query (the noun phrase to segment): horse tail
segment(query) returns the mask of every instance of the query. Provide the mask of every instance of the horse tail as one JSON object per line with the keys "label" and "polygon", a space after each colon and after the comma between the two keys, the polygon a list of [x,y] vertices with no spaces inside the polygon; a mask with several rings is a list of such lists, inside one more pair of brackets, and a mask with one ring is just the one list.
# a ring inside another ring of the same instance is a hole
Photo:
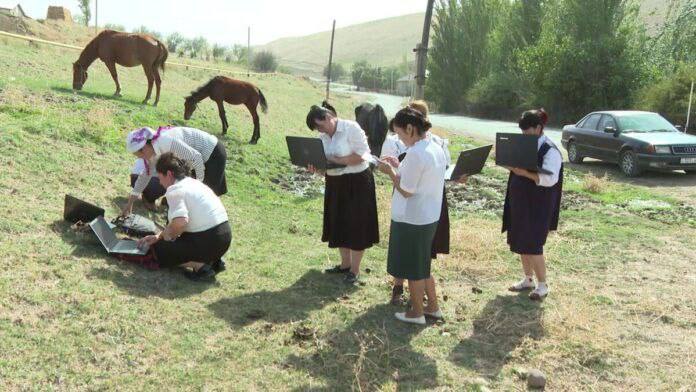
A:
{"label": "horse tail", "polygon": [[257,88],[258,93],[262,110],[263,113],[267,113],[268,107],[268,105],[264,95],[263,94],[260,89]]}
{"label": "horse tail", "polygon": [[169,53],[166,47],[163,43],[158,40],[158,46],[160,50],[160,53],[157,58],[155,62],[155,67],[159,67],[164,73],[165,69],[165,64]]}

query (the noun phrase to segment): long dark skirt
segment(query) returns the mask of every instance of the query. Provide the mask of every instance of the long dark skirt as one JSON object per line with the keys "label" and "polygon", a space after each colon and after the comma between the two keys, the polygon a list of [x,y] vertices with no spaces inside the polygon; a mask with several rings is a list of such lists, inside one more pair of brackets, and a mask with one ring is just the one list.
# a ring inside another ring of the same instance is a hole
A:
{"label": "long dark skirt", "polygon": [[231,228],[228,222],[225,222],[205,231],[194,233],[185,232],[180,237],[173,241],[169,241],[159,240],[153,247],[156,259],[161,267],[175,267],[188,262],[192,261],[211,264],[221,259],[230,247],[232,237]]}
{"label": "long dark skirt", "polygon": [[443,198],[441,210],[441,213],[436,231],[433,239],[431,253],[431,258],[436,259],[438,254],[449,254],[450,248],[450,227],[448,205],[446,195],[446,189],[443,189]]}
{"label": "long dark skirt", "polygon": [[330,248],[346,248],[357,251],[366,249],[379,242],[379,233],[374,179],[371,171],[367,169],[359,173],[336,176],[326,176],[322,241],[327,242]]}
{"label": "long dark skirt", "polygon": [[225,195],[228,191],[226,182],[225,171],[227,157],[225,148],[221,141],[219,141],[212,152],[209,158],[205,163],[205,174],[203,182],[205,184],[212,189],[217,196]]}
{"label": "long dark skirt", "polygon": [[[166,189],[161,185],[157,177],[152,177],[150,181],[144,190],[142,194],[143,199],[150,203],[154,203],[158,199],[166,193]],[[138,174],[131,174],[130,177],[131,183],[131,187],[134,187],[136,180],[137,182]]]}

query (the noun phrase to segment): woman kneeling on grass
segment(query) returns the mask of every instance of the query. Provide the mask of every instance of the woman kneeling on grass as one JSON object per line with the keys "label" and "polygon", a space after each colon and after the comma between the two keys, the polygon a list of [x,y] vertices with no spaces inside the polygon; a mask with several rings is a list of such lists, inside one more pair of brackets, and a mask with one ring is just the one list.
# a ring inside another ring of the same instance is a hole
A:
{"label": "woman kneeling on grass", "polygon": [[[539,300],[547,296],[549,291],[546,281],[546,270],[543,250],[549,231],[557,229],[558,224],[563,180],[563,169],[562,158],[559,148],[542,132],[549,115],[542,109],[523,112],[518,124],[524,134],[539,136],[538,145],[538,166],[548,171],[548,174],[538,173],[519,168],[509,168],[510,173],[505,201],[503,219],[503,232],[507,232],[507,240],[511,251],[520,255],[525,277],[509,288],[510,291],[519,292],[533,289],[529,296],[532,300]],[[535,288],[534,273],[539,281]]]}
{"label": "woman kneeling on grass", "polygon": [[221,201],[210,188],[201,182],[187,176],[190,170],[184,161],[170,153],[166,153],[160,156],[156,164],[156,171],[160,182],[167,190],[165,196],[169,205],[168,214],[169,224],[160,234],[145,237],[138,242],[139,246],[150,246],[160,266],[168,267],[189,266],[193,271],[186,271],[186,276],[194,280],[206,280],[214,278],[217,272],[224,270],[225,266],[222,257],[231,245],[231,230],[226,211]]}
{"label": "woman kneeling on grass", "polygon": [[[392,179],[395,190],[392,197],[391,222],[387,269],[389,274],[398,279],[407,279],[409,284],[411,309],[404,313],[396,313],[394,317],[406,323],[425,324],[425,316],[442,318],[437,301],[434,279],[430,271],[433,239],[438,226],[441,211],[445,173],[447,164],[445,153],[441,147],[426,136],[431,125],[420,111],[408,107],[399,111],[393,119],[394,131],[408,148],[408,152],[401,163],[393,157],[384,158],[385,162],[380,163],[379,170],[388,175]],[[423,307],[423,299],[426,292],[428,297],[427,309]]]}

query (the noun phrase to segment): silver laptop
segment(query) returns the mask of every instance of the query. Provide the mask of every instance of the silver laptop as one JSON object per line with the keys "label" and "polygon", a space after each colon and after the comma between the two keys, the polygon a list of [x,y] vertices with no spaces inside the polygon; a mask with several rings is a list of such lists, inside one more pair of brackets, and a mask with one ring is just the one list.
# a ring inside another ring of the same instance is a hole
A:
{"label": "silver laptop", "polygon": [[113,232],[109,225],[101,215],[88,224],[91,228],[102,244],[108,253],[139,255],[145,255],[148,250],[147,246],[143,249],[139,248],[136,241],[130,240],[119,240]]}

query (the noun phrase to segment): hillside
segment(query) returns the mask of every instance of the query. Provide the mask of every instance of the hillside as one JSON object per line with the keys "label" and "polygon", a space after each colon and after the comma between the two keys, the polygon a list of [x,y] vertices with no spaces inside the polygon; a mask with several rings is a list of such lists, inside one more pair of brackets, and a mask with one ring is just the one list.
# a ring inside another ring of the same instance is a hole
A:
{"label": "hillside", "polygon": [[[335,35],[334,52],[334,61],[349,66],[356,61],[365,60],[376,65],[389,66],[402,64],[405,58],[410,62],[414,61],[412,50],[421,39],[424,14],[418,13],[385,19],[344,27],[337,27]],[[291,69],[295,72],[315,76],[320,76],[328,58],[331,36],[331,30],[302,37],[283,38],[257,48],[254,50],[268,50],[279,56],[281,64]],[[340,20],[336,22],[340,25]]]}

